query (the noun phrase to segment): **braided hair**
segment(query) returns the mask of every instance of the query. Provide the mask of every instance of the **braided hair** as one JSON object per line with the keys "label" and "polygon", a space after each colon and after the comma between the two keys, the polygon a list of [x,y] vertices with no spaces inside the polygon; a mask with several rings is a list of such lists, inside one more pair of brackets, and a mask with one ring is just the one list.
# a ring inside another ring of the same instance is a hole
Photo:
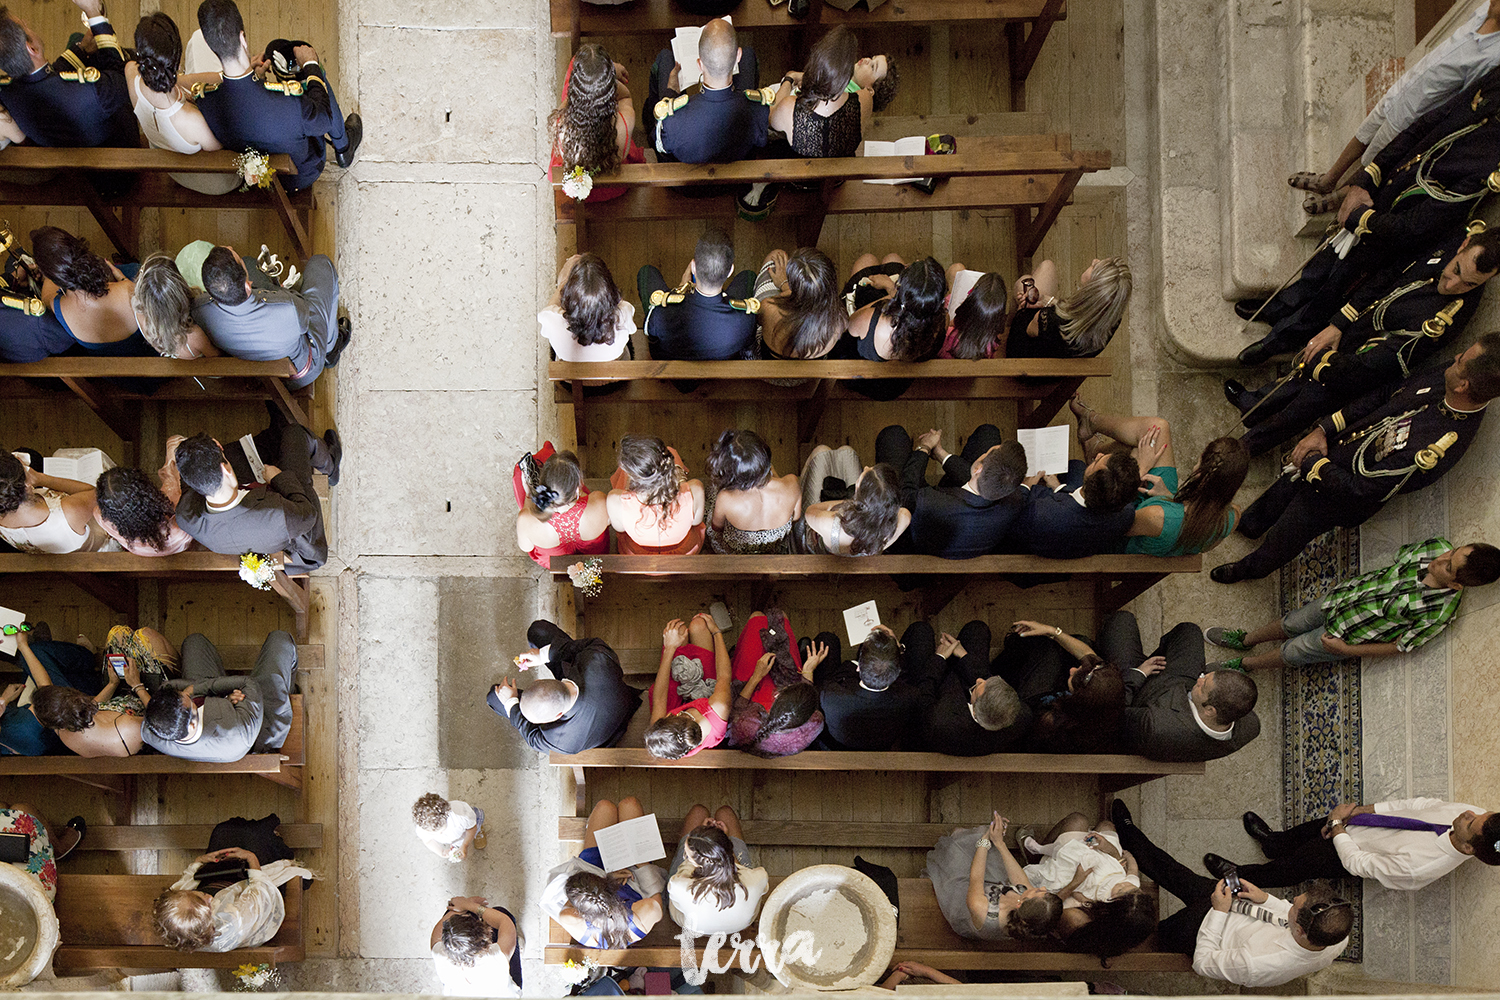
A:
{"label": "braided hair", "polygon": [[591,174],[610,170],[620,164],[616,124],[617,82],[613,61],[607,51],[597,44],[588,44],[581,47],[573,58],[569,79],[562,106],[549,114],[548,127],[553,143],[560,155],[564,173],[580,166]]}
{"label": "braided hair", "polygon": [[1221,437],[1210,442],[1203,451],[1198,467],[1177,490],[1175,499],[1185,506],[1184,520],[1179,533],[1177,550],[1185,554],[1197,553],[1224,533],[1224,514],[1244,480],[1248,471],[1249,455],[1244,445],[1237,438]]}

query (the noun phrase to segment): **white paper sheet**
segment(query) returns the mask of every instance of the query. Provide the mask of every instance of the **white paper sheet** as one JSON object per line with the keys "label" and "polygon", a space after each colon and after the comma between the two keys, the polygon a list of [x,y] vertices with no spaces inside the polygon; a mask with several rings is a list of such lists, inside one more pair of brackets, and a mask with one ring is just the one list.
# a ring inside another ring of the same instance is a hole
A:
{"label": "white paper sheet", "polygon": [[[685,92],[691,86],[700,82],[701,75],[698,63],[698,49],[703,28],[698,26],[677,27],[670,43],[674,59],[679,67],[679,93]],[[720,19],[732,25],[732,17],[726,16]],[[739,73],[740,65],[737,60],[733,72]]]}
{"label": "white paper sheet", "polygon": [[850,648],[860,645],[867,638],[874,627],[881,624],[876,602],[872,600],[844,611],[844,615]]}
{"label": "white paper sheet", "polygon": [[1068,439],[1071,429],[1066,426],[1050,426],[1041,428],[1026,428],[1017,430],[1017,439],[1026,451],[1028,468],[1027,477],[1039,472],[1062,475],[1068,471]]}
{"label": "white paper sheet", "polygon": [[[894,141],[866,140],[863,145],[863,156],[925,156],[927,136],[907,136]],[[920,177],[895,179],[864,179],[863,184],[895,185],[920,181]]]}
{"label": "white paper sheet", "polygon": [[656,815],[652,813],[638,818],[623,821],[597,831],[595,835],[601,858],[601,867],[607,872],[621,871],[639,864],[664,858],[666,855]]}
{"label": "white paper sheet", "polygon": [[[24,613],[6,608],[0,607],[0,626],[7,625],[20,625],[25,619]],[[15,636],[0,636],[0,652],[10,655],[15,655],[18,647]]]}
{"label": "white paper sheet", "polygon": [[948,312],[949,312],[950,326],[957,310],[979,279],[983,276],[984,272],[969,270],[963,270],[956,275],[950,290]]}

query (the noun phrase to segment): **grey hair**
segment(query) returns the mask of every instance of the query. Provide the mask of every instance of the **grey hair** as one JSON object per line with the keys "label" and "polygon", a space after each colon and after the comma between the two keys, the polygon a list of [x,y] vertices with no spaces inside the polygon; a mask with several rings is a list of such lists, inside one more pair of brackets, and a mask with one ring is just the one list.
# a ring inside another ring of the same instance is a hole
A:
{"label": "grey hair", "polygon": [[143,336],[162,356],[175,358],[184,352],[188,332],[192,325],[190,290],[171,256],[158,251],[147,257],[137,274],[132,295],[132,305]]}
{"label": "grey hair", "polygon": [[1070,296],[1056,306],[1057,317],[1064,321],[1061,326],[1062,335],[1080,355],[1096,354],[1105,347],[1120,324],[1132,290],[1132,274],[1124,258],[1114,257],[1099,260],[1089,282],[1081,286]]}

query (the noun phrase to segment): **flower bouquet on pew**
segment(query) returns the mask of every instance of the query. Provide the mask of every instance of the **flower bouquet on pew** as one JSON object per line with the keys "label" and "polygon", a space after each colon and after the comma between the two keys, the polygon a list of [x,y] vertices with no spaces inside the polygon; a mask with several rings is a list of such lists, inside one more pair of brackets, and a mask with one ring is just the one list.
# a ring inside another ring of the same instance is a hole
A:
{"label": "flower bouquet on pew", "polygon": [[235,164],[242,181],[241,191],[247,191],[253,188],[269,189],[274,181],[275,173],[271,167],[269,155],[250,149],[236,157]]}
{"label": "flower bouquet on pew", "polygon": [[248,551],[241,556],[239,574],[241,579],[258,590],[271,590],[276,572],[281,569],[281,562],[273,557]]}

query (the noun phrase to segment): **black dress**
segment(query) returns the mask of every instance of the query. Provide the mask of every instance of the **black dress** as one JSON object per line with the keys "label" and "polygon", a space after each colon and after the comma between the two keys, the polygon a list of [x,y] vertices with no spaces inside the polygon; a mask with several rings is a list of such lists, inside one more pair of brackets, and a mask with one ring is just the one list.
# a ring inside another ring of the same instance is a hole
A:
{"label": "black dress", "polygon": [[[1005,352],[1006,358],[1083,358],[1097,356],[1107,344],[1109,339],[1097,350],[1090,352],[1078,352],[1072,344],[1063,337],[1062,321],[1058,316],[1054,305],[1046,305],[1034,310],[1021,308],[1012,319]],[[1026,331],[1034,314],[1037,320],[1038,335],[1032,338]],[[1117,326],[1109,332],[1112,338]]]}
{"label": "black dress", "polygon": [[850,95],[844,104],[827,117],[821,116],[810,108],[805,108],[800,101],[794,105],[792,134],[789,142],[797,156],[813,158],[846,157],[854,156],[862,139],[862,129],[858,99],[855,95]]}

